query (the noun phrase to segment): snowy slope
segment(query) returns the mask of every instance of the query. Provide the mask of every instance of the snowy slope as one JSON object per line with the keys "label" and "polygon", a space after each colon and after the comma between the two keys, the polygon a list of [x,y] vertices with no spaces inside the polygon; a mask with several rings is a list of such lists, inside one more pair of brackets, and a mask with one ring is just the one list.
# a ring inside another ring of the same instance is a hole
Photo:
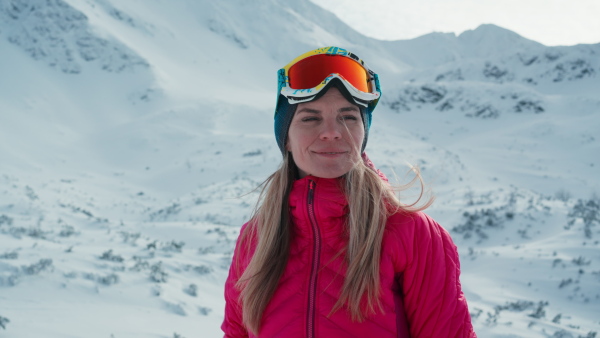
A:
{"label": "snowy slope", "polygon": [[373,123],[367,153],[381,169],[405,182],[406,162],[419,166],[438,199],[429,212],[453,234],[462,258],[462,281],[480,337],[594,337],[600,329],[600,225],[598,166],[600,117],[600,44],[550,48],[490,24],[457,36],[437,33],[406,41],[379,41],[364,37],[310,1],[215,1],[6,0],[0,3],[0,332],[8,337],[219,337],[223,310],[222,289],[238,230],[251,212],[257,194],[255,189],[277,165],[281,157],[271,134],[276,70],[296,55],[323,45],[340,45],[356,52],[381,74],[384,94]]}

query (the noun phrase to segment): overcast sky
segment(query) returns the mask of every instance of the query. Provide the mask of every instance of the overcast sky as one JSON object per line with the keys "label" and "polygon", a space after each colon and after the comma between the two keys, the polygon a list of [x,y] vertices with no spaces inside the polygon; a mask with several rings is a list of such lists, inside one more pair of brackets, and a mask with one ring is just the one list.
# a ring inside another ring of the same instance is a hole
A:
{"label": "overcast sky", "polygon": [[560,45],[572,45],[580,43],[600,43],[600,0],[310,0],[313,2],[333,12],[341,19],[363,34],[372,37],[385,40],[408,39],[434,32],[452,32],[459,34],[466,30],[473,29],[484,23],[491,23],[511,30],[525,37],[549,46]]}

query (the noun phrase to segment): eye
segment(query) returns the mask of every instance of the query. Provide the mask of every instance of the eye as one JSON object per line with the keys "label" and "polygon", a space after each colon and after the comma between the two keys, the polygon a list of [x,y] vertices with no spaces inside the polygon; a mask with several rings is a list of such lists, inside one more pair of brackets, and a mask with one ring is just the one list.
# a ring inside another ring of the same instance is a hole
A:
{"label": "eye", "polygon": [[304,122],[318,121],[319,119],[318,117],[314,116],[309,116],[301,118],[301,121]]}
{"label": "eye", "polygon": [[343,120],[347,121],[349,120],[354,121],[358,120],[357,116],[353,115],[343,115],[342,118]]}

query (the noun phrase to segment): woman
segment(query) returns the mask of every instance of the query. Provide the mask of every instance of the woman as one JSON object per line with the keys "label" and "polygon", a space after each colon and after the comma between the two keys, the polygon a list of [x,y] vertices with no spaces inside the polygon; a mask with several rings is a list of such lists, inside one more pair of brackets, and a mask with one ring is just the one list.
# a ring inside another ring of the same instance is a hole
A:
{"label": "woman", "polygon": [[373,111],[381,95],[378,78],[357,56],[341,48],[326,47],[303,54],[279,71],[279,91],[275,119],[275,136],[283,155],[282,166],[266,180],[255,215],[242,227],[225,287],[226,309],[222,328],[227,337],[475,337],[466,301],[460,287],[458,254],[449,234],[433,220],[412,205],[400,204],[386,178],[371,163],[364,152]]}

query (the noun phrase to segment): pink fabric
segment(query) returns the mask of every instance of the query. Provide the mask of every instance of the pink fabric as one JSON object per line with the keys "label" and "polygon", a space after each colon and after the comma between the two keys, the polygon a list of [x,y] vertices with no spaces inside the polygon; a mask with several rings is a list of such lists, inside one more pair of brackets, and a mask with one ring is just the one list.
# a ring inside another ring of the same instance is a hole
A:
{"label": "pink fabric", "polygon": [[[309,305],[309,293],[312,271],[317,271],[314,304],[314,337],[404,337],[402,326],[408,325],[411,337],[476,337],[459,280],[460,267],[457,251],[447,231],[424,213],[398,213],[388,219],[382,249],[380,268],[380,278],[382,289],[381,300],[384,312],[369,317],[362,323],[352,322],[345,308],[328,315],[338,298],[344,279],[346,266],[342,252],[347,241],[347,236],[344,231],[344,222],[347,211],[347,203],[336,179],[325,179],[308,176],[294,183],[289,201],[293,224],[291,245],[288,263],[274,295],[263,314],[260,337],[307,337]],[[240,266],[232,265],[225,287],[226,309],[222,328],[226,337],[252,337],[243,326],[239,292],[234,285],[251,258],[238,243],[235,252],[234,262],[239,258]],[[310,181],[314,182],[314,212],[318,226],[318,234],[314,234],[309,211],[308,198]],[[318,253],[318,269],[313,268],[313,256]],[[315,248],[315,235],[320,238],[319,247]],[[407,322],[397,318],[398,314],[406,316]]]}

